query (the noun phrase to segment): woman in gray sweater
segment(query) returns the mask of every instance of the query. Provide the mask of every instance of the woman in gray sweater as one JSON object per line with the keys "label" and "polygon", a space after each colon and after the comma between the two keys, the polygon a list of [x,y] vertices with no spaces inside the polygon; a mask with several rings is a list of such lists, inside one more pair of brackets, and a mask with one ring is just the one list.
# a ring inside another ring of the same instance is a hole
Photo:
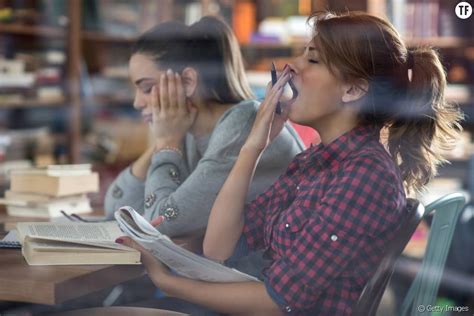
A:
{"label": "woman in gray sweater", "polygon": [[[252,94],[246,79],[239,46],[230,28],[217,18],[205,17],[189,27],[177,22],[169,22],[158,25],[140,37],[133,47],[129,66],[131,79],[136,89],[134,104],[150,127],[153,139],[153,145],[129,167],[122,171],[109,188],[105,200],[105,209],[109,218],[120,206],[130,205],[151,221],[161,215],[166,219],[160,226],[160,231],[172,237],[205,230],[211,208],[220,189],[234,164],[254,122],[259,103],[251,100]],[[287,125],[265,153],[256,169],[247,198],[249,202],[276,180],[296,154],[303,150],[304,146],[291,126]]]}

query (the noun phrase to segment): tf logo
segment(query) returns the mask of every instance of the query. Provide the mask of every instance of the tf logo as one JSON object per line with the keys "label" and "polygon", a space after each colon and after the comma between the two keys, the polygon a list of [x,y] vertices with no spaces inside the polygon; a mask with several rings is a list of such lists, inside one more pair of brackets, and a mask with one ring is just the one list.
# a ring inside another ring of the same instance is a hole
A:
{"label": "tf logo", "polygon": [[472,15],[473,11],[473,9],[470,3],[466,2],[461,2],[457,4],[455,8],[455,13],[459,19],[466,19],[470,17]]}

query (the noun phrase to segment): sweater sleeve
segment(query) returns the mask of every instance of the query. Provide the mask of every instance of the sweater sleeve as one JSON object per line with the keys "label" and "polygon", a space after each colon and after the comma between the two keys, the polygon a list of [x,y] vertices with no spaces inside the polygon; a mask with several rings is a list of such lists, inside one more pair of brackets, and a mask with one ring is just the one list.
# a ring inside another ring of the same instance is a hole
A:
{"label": "sweater sleeve", "polygon": [[[113,214],[118,208],[126,205],[132,207],[141,214],[144,214],[145,198],[145,181],[143,181],[134,176],[131,171],[131,165],[121,172],[108,188],[104,201],[104,208],[106,217],[113,220]],[[184,144],[187,161],[183,162],[184,165],[179,164],[182,170],[181,176],[187,177],[189,166],[197,165],[195,161],[191,161],[195,158],[192,152],[196,150],[193,138],[187,135]],[[181,159],[178,160],[181,164]]]}
{"label": "sweater sleeve", "polygon": [[139,212],[142,212],[144,204],[144,199],[145,183],[134,176],[131,172],[131,167],[129,166],[121,172],[109,187],[105,195],[104,206],[106,217],[110,219],[113,218],[113,213],[120,207],[126,205],[130,206]]}
{"label": "sweater sleeve", "polygon": [[210,211],[219,191],[226,179],[236,160],[240,150],[248,135],[255,118],[255,109],[248,107],[238,107],[227,112],[220,120],[216,126],[210,138],[208,148],[194,170],[185,179],[182,175],[185,167],[184,162],[180,155],[172,151],[160,151],[153,156],[145,185],[145,217],[150,220],[160,215],[164,215],[167,220],[161,224],[159,229],[163,233],[173,237],[206,228]]}

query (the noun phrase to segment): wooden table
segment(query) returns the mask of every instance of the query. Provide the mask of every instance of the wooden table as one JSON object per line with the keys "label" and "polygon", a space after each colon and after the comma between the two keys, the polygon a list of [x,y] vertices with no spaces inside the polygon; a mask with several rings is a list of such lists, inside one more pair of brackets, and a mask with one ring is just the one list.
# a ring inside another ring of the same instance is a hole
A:
{"label": "wooden table", "polygon": [[143,275],[144,271],[141,265],[88,265],[66,266],[29,266],[24,259],[20,250],[0,249],[0,300],[46,304],[52,305],[61,303],[67,300],[75,298],[127,281],[131,280]]}
{"label": "wooden table", "polygon": [[[0,249],[0,301],[13,301],[53,305],[103,289],[140,277],[145,273],[142,265],[80,265],[58,266],[28,266],[19,249]],[[202,239],[205,231],[201,230],[180,238],[173,238],[174,242],[189,250],[196,252],[202,251]],[[44,221],[48,219],[21,218],[8,216],[4,210],[0,209],[0,238],[4,237],[1,231],[8,231],[14,228],[18,221]],[[86,216],[103,215],[103,212],[97,211]]]}

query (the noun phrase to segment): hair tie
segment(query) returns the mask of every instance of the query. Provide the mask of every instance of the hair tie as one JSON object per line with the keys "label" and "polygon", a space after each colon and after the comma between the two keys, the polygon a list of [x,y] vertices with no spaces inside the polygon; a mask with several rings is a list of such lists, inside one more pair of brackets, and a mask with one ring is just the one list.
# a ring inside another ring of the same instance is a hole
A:
{"label": "hair tie", "polygon": [[408,75],[408,79],[410,83],[412,81],[413,73],[414,61],[414,57],[412,52],[408,51],[407,54],[407,61]]}

